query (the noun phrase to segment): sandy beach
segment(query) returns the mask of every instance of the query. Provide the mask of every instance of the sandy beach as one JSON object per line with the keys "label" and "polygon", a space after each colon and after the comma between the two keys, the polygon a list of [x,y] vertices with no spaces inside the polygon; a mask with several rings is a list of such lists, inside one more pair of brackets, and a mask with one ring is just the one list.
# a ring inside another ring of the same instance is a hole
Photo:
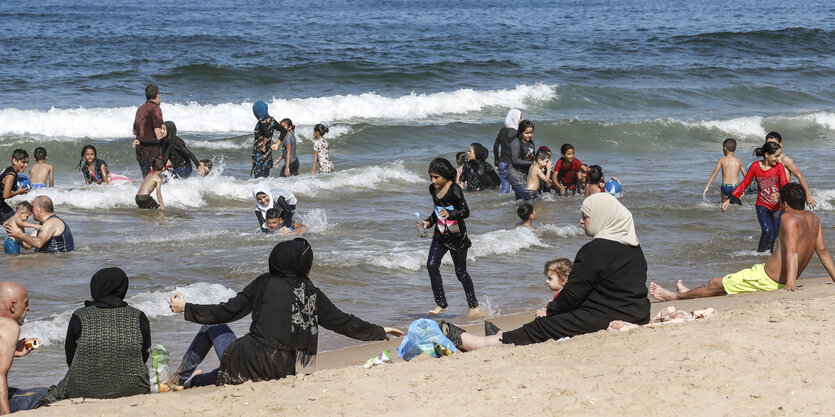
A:
{"label": "sandy beach", "polygon": [[[835,349],[830,338],[835,329],[831,307],[835,301],[835,287],[827,277],[800,280],[804,290],[794,293],[762,293],[653,304],[653,314],[671,304],[686,311],[709,306],[718,310],[716,318],[619,332],[602,332],[525,347],[503,346],[436,360],[423,354],[409,362],[399,361],[365,370],[364,361],[384,349],[395,351],[401,339],[319,354],[316,368],[283,380],[219,387],[209,387],[111,400],[74,399],[23,414],[34,416],[83,415],[237,416],[270,414],[341,415],[523,415],[766,416],[833,415],[835,376],[830,371],[835,365]],[[531,319],[532,313],[493,318],[493,322],[508,330]],[[483,335],[478,325],[466,329]]]}

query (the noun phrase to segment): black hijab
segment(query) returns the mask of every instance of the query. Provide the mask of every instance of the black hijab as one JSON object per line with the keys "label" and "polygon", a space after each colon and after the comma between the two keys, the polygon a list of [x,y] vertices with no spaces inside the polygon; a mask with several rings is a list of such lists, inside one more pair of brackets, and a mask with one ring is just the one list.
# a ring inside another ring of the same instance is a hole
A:
{"label": "black hijab", "polygon": [[[257,323],[262,312],[264,296],[270,298],[271,311],[264,310],[266,321],[263,325],[274,329],[270,332],[277,340],[272,341],[283,347],[296,351],[297,358],[302,365],[306,366],[313,362],[317,353],[318,333],[317,289],[307,276],[310,272],[313,261],[313,251],[308,242],[300,237],[296,239],[279,243],[273,249],[269,258],[269,273],[261,276],[263,289],[258,290],[258,297],[253,306],[253,324]],[[278,310],[272,310],[279,306]]]}
{"label": "black hijab", "polygon": [[126,273],[118,267],[111,267],[102,269],[95,273],[91,279],[90,286],[92,301],[85,301],[85,306],[89,306],[94,305],[100,308],[113,308],[127,306],[124,298],[128,289],[129,282]]}

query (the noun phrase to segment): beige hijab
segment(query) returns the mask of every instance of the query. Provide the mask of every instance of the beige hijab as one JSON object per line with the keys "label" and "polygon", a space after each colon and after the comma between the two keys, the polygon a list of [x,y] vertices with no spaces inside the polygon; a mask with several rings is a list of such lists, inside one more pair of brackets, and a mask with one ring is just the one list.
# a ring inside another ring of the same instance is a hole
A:
{"label": "beige hijab", "polygon": [[587,234],[595,238],[605,239],[615,241],[628,246],[638,246],[639,242],[635,230],[632,215],[629,210],[620,203],[617,198],[607,193],[596,193],[586,198],[582,205],[582,213],[589,217],[589,224],[587,228]]}

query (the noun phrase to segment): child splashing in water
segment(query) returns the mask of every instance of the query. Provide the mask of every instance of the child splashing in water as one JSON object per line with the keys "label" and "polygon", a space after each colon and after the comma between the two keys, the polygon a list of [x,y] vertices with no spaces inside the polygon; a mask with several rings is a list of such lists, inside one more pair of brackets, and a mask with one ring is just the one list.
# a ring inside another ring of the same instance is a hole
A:
{"label": "child splashing in water", "polygon": [[107,164],[104,160],[97,158],[97,153],[96,148],[92,145],[87,145],[83,147],[81,154],[81,159],[79,162],[79,167],[83,175],[87,185],[96,184],[110,184],[110,175],[108,171]]}
{"label": "child splashing in water", "polygon": [[452,258],[456,275],[464,289],[471,318],[479,315],[478,302],[476,298],[472,280],[466,269],[467,252],[472,243],[468,237],[464,220],[469,216],[469,210],[461,187],[455,184],[456,170],[446,158],[436,158],[430,163],[428,171],[431,182],[429,189],[435,208],[430,216],[425,220],[421,221],[424,228],[436,227],[430,247],[427,263],[427,267],[429,274],[436,306],[428,313],[434,315],[448,309],[440,269],[441,261],[444,255],[449,251]]}

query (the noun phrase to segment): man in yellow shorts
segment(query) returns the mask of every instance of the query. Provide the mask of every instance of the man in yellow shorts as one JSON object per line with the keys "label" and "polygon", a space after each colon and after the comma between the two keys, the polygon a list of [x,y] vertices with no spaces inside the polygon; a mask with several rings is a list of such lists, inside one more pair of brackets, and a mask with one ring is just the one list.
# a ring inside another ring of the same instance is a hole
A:
{"label": "man in yellow shorts", "polygon": [[653,298],[662,301],[697,298],[757,291],[770,291],[780,289],[784,291],[797,291],[796,281],[808,265],[815,252],[831,278],[835,283],[835,264],[825,246],[819,218],[812,212],[805,210],[806,192],[800,184],[790,183],[783,186],[780,191],[782,213],[777,243],[774,251],[764,264],[759,264],[736,273],[711,279],[706,285],[691,289],[685,287],[680,279],[677,283],[677,292],[664,289],[654,282],[650,283],[649,291]]}

